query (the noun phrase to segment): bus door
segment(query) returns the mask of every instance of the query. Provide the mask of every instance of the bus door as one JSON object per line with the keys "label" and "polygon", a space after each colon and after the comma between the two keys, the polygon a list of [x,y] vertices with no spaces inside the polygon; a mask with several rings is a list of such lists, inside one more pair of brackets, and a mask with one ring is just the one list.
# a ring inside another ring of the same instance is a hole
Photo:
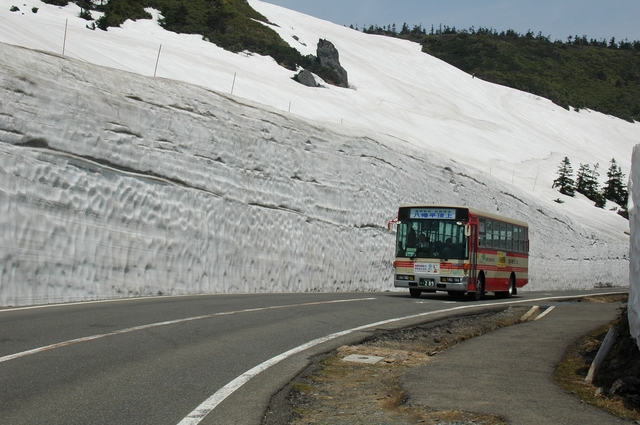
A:
{"label": "bus door", "polygon": [[477,260],[478,238],[478,227],[476,223],[468,223],[469,228],[470,229],[466,231],[468,240],[469,257],[469,284],[474,284],[474,290],[477,283]]}

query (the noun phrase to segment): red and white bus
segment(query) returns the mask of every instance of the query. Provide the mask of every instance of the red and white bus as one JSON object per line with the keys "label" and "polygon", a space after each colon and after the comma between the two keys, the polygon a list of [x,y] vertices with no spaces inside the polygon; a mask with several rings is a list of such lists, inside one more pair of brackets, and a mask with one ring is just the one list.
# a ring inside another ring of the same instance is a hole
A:
{"label": "red and white bus", "polygon": [[452,298],[461,299],[466,293],[471,300],[479,300],[488,292],[493,292],[496,297],[508,298],[517,293],[517,289],[528,283],[528,251],[529,247],[528,226],[526,222],[462,206],[431,205],[400,206],[397,218],[391,221],[397,225],[394,287],[408,288],[412,297],[420,297],[422,292],[446,291]]}

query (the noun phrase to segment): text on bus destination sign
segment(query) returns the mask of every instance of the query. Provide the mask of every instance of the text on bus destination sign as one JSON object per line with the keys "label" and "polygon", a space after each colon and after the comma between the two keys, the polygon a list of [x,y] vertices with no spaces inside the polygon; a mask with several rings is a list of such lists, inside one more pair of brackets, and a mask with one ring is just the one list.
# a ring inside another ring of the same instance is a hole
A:
{"label": "text on bus destination sign", "polygon": [[452,220],[456,218],[456,209],[429,208],[410,208],[410,219],[450,219]]}

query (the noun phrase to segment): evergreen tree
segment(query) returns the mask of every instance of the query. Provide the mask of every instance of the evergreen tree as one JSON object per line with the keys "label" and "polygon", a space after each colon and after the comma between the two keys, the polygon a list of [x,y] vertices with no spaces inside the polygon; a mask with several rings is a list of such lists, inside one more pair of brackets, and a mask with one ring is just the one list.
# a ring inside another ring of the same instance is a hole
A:
{"label": "evergreen tree", "polygon": [[595,199],[593,199],[595,203],[594,205],[599,208],[600,208],[604,209],[606,205],[606,199],[601,191],[597,191],[595,195]]}
{"label": "evergreen tree", "polygon": [[607,180],[603,189],[603,194],[606,199],[616,203],[626,211],[629,194],[625,183],[624,182],[625,176],[622,172],[620,167],[619,167],[616,162],[614,157],[607,172]]}
{"label": "evergreen tree", "polygon": [[597,201],[601,195],[599,191],[599,185],[598,180],[599,174],[598,172],[599,164],[595,164],[593,171],[589,164],[580,164],[576,179],[576,191],[584,195],[590,200]]}
{"label": "evergreen tree", "polygon": [[577,173],[576,182],[576,192],[586,195],[589,178],[592,172],[589,164],[583,164],[581,163]]}
{"label": "evergreen tree", "polygon": [[565,157],[562,162],[558,169],[558,178],[554,180],[552,187],[554,188],[558,186],[560,193],[573,197],[575,194],[575,182],[573,179],[573,171],[569,158]]}

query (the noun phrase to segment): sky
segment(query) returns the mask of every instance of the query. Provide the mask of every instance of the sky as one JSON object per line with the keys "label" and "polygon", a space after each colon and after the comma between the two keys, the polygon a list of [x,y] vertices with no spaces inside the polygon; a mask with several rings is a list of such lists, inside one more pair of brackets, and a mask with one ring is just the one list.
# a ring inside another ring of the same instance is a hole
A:
{"label": "sky", "polygon": [[640,40],[640,0],[540,0],[536,1],[522,0],[460,0],[456,1],[412,0],[267,0],[272,3],[341,25],[352,25],[361,29],[365,26],[374,25],[383,26],[395,23],[399,30],[405,21],[410,27],[418,24],[430,31],[432,25],[436,28],[441,24],[462,29],[485,27],[503,31],[513,29],[522,34],[530,30],[536,35],[540,32],[551,39],[566,41],[568,36],[585,35],[589,38],[610,40],[612,36],[619,40]]}

